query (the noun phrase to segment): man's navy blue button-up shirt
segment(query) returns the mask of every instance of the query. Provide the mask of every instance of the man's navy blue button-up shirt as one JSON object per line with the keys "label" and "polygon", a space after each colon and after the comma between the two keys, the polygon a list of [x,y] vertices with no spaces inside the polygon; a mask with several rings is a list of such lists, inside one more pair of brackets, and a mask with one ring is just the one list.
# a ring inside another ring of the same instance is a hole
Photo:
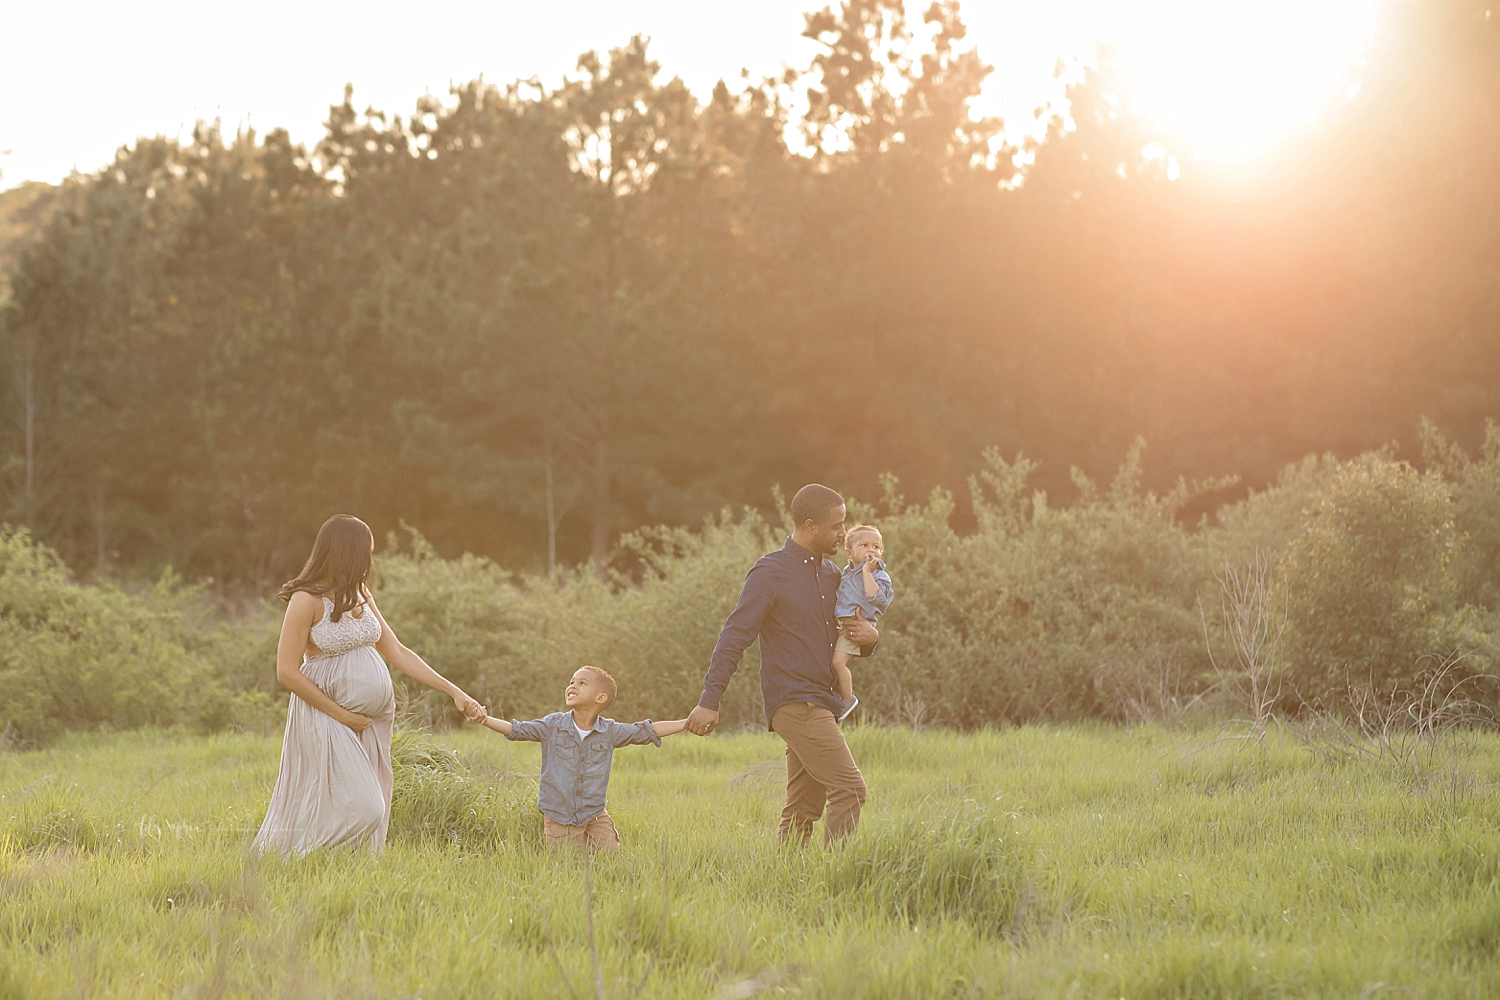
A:
{"label": "man's navy blue button-up shirt", "polygon": [[836,714],[841,706],[830,661],[840,631],[834,613],[841,573],[829,559],[813,554],[788,538],[783,548],[762,557],[749,571],[738,604],[724,625],[712,655],[699,704],[717,712],[721,698],[747,647],[760,636],[760,675],[768,729],[777,709],[786,704],[808,703],[825,707]]}
{"label": "man's navy blue button-up shirt", "polygon": [[541,764],[538,806],[543,815],[563,825],[582,826],[604,811],[613,750],[620,746],[650,743],[660,746],[662,741],[649,720],[634,724],[620,723],[607,718],[597,718],[586,738],[581,738],[571,712],[558,712],[534,721],[513,721],[507,739],[541,742]]}

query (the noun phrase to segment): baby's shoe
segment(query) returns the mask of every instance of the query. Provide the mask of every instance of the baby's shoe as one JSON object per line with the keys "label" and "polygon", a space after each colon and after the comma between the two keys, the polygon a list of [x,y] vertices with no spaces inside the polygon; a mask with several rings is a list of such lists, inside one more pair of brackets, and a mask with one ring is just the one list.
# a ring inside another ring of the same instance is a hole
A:
{"label": "baby's shoe", "polygon": [[850,699],[842,705],[837,715],[837,721],[841,723],[852,713],[859,703],[859,699],[855,696]]}

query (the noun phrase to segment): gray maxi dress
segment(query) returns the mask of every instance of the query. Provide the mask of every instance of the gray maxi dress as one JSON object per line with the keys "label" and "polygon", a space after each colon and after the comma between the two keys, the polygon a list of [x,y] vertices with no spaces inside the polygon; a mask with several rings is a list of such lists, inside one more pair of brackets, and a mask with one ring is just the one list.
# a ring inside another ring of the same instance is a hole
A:
{"label": "gray maxi dress", "polygon": [[381,624],[367,605],[332,622],[333,601],[324,596],[324,616],[309,630],[313,642],[323,653],[303,660],[302,672],[333,700],[349,710],[371,716],[374,721],[359,734],[298,698],[291,696],[278,779],[263,823],[252,845],[255,851],[299,855],[318,848],[354,845],[377,851],[384,847],[389,823],[393,777],[390,752],[394,717],[394,691],[386,665],[374,647],[381,637]]}

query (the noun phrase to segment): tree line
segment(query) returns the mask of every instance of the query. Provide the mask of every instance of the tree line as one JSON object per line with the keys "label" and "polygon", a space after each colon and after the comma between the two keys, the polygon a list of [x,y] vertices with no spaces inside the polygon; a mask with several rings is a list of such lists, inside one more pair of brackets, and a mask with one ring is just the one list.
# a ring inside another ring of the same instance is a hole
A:
{"label": "tree line", "polygon": [[[1106,473],[1139,434],[1153,442],[1144,482],[1162,490],[1178,477],[1239,476],[1182,512],[1190,519],[1310,452],[1355,453],[1396,439],[1411,444],[1424,414],[1473,449],[1500,393],[1500,27],[1480,0],[1396,4],[1356,94],[1249,183],[1217,178],[1137,112],[1109,51],[1070,87],[1045,139],[1017,159],[999,122],[970,113],[988,70],[950,0],[910,24],[896,0],[850,0],[806,18],[818,55],[775,79],[722,83],[702,102],[653,60],[643,37],[581,60],[563,84],[468,82],[404,115],[360,108],[347,88],[314,148],[295,145],[284,130],[230,135],[200,124],[190,140],[139,139],[98,172],[72,178],[45,198],[46,216],[15,258],[0,326],[7,377],[0,381],[0,519],[26,526],[76,568],[113,572],[170,565],[189,575],[260,590],[294,572],[323,516],[347,509],[384,531],[407,523],[444,553],[475,552],[527,569],[615,559],[619,535],[645,524],[693,524],[728,503],[769,507],[771,486],[818,480],[868,498],[889,471],[914,491],[959,483],[989,446],[1039,461],[1034,480],[1058,498],[1077,496],[1069,468]],[[978,513],[961,498],[955,524],[975,526]]]}

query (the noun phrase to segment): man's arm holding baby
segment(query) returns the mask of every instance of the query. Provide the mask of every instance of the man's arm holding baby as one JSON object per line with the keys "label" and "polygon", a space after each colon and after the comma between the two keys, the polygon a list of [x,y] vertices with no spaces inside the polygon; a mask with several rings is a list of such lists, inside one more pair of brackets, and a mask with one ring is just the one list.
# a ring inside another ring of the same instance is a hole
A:
{"label": "man's arm holding baby", "polygon": [[866,657],[872,655],[880,637],[877,629],[873,622],[863,616],[862,610],[856,608],[856,616],[843,625],[843,632],[853,643],[861,647],[860,657]]}

